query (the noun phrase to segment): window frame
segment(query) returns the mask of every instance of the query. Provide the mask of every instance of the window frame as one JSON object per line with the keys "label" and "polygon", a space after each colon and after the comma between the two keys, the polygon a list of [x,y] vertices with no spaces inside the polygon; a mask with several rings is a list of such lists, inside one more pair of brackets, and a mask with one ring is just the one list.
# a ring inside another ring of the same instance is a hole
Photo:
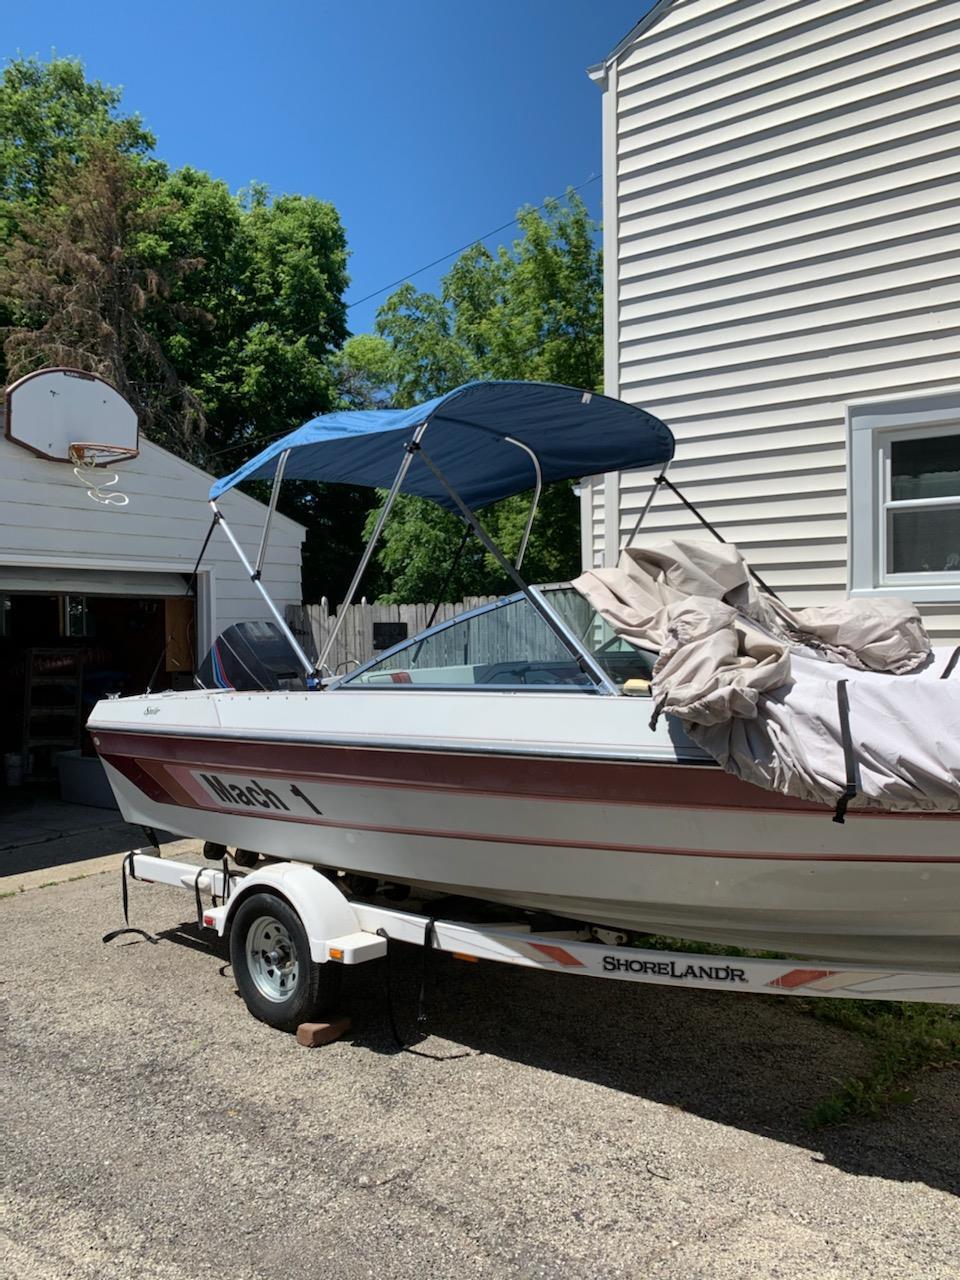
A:
{"label": "window frame", "polygon": [[916,603],[954,603],[960,601],[960,571],[894,573],[889,569],[892,515],[898,511],[960,508],[960,496],[893,500],[891,446],[898,441],[942,435],[960,435],[960,388],[942,392],[918,393],[875,401],[855,402],[847,406],[848,572],[848,589],[852,598],[896,594],[906,596]]}
{"label": "window frame", "polygon": [[911,573],[896,573],[890,566],[892,558],[892,516],[898,511],[960,509],[960,495],[915,499],[892,499],[892,445],[907,440],[935,438],[939,436],[955,436],[960,442],[960,419],[956,425],[918,426],[907,429],[878,432],[876,438],[879,450],[880,486],[878,519],[879,523],[879,578],[881,583],[892,587],[916,585],[960,584],[960,571],[918,571]]}
{"label": "window frame", "polygon": [[67,639],[83,639],[91,636],[87,596],[73,592],[59,595],[58,602],[60,636]]}

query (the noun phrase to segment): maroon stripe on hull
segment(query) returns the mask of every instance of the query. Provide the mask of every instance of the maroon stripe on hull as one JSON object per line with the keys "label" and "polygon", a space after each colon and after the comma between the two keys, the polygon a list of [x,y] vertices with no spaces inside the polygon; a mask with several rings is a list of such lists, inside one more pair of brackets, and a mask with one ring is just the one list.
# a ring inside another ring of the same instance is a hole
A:
{"label": "maroon stripe on hull", "polygon": [[[586,850],[603,849],[626,853],[784,861],[845,862],[960,863],[960,855],[917,854],[879,855],[866,852],[779,852],[680,847],[671,845],[632,844],[547,838],[532,832],[511,834],[455,829],[451,830],[338,820],[325,816],[291,815],[270,811],[269,820],[338,830],[363,831],[380,834]],[[105,751],[107,735],[100,735],[103,758],[154,800],[184,808],[251,818],[257,816],[248,809],[204,802],[202,788],[189,792],[176,774],[184,770],[211,771],[218,769],[247,771],[232,752],[224,762],[210,759],[207,750],[202,751],[204,759],[198,761],[197,740],[177,739],[178,743],[193,747],[191,751],[178,750],[176,762],[168,758],[136,759],[129,755],[115,755]],[[402,787],[418,791],[429,790],[473,796],[503,794],[509,798],[554,801],[575,799],[582,803],[611,804],[606,795],[585,797],[545,796],[542,791],[524,790],[515,786],[509,791],[495,792],[488,788],[460,787],[452,783],[423,783],[413,779],[401,782],[393,778],[384,783],[377,776],[343,777],[333,772],[319,773],[315,767],[307,770],[302,750],[298,758],[299,768],[277,769],[273,746],[268,746],[265,753],[269,755],[272,768],[250,761],[249,772],[337,786],[348,785]],[[139,749],[145,742],[156,743],[144,735],[124,735],[129,749]],[[823,818],[831,811],[808,804],[797,808]],[[616,802],[642,808],[652,802],[635,798]],[[110,735],[110,747],[117,748],[119,735]],[[736,812],[742,805],[714,806]],[[709,772],[698,770],[698,778],[714,778]],[[661,794],[653,804],[660,806],[667,804]],[[681,804],[675,808],[699,808],[708,806]],[[672,766],[651,765],[647,768],[659,770]],[[746,785],[729,779],[736,789]],[[440,757],[434,764],[445,762],[449,757]],[[642,777],[642,765],[636,775]],[[879,815],[905,817],[914,815]]]}
{"label": "maroon stripe on hull", "polygon": [[100,753],[114,762],[123,756],[204,768],[290,775],[340,785],[415,787],[420,790],[601,803],[676,807],[829,812],[827,808],[755,788],[710,765],[563,759],[446,752],[398,748],[343,747],[326,744],[291,744],[182,736],[118,733],[96,730]]}
{"label": "maroon stripe on hull", "polygon": [[[196,768],[283,775],[340,785],[414,788],[418,790],[563,801],[695,809],[749,810],[756,812],[785,812],[823,815],[833,813],[828,807],[767,791],[729,775],[713,765],[662,763],[477,754],[403,748],[357,747],[315,743],[294,744],[183,735],[139,734],[96,730],[100,753],[116,764],[121,757],[136,758],[146,770],[150,761],[181,764]],[[849,810],[848,820],[881,818],[954,822],[960,815]]]}
{"label": "maroon stripe on hull", "polygon": [[158,778],[149,766],[145,767],[139,760],[131,757],[115,757],[103,756],[107,761],[120,772],[151,800],[157,803],[179,803],[172,794],[171,779],[165,778]]}
{"label": "maroon stripe on hull", "polygon": [[[156,787],[167,785],[170,794],[164,802],[183,808],[252,819],[262,817],[278,823],[293,823],[302,826],[421,838],[593,851],[601,849],[620,853],[664,855],[760,861],[908,863],[960,863],[960,855],[917,855],[879,856],[869,853],[822,853],[727,850],[645,844],[637,845],[614,842],[581,841],[543,837],[528,833],[505,834],[454,829],[436,829],[423,826],[412,827],[355,821],[345,822],[317,816],[284,814],[271,810],[268,814],[253,812],[250,808],[198,803],[160,763],[150,765],[156,774],[150,778]],[[110,763],[126,776],[143,775],[137,763],[126,758],[104,756]],[[208,766],[191,763],[191,767],[202,769]]]}

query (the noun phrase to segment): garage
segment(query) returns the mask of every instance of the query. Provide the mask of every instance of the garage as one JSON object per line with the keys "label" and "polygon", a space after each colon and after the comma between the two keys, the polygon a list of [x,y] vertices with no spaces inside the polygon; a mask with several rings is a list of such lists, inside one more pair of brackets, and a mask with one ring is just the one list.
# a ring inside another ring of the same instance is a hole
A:
{"label": "garage", "polygon": [[62,781],[63,797],[81,799],[96,767],[75,764],[77,757],[93,758],[92,748],[82,727],[98,698],[152,688],[190,687],[196,655],[195,594],[187,575],[128,571],[108,574],[10,568],[0,572],[0,591],[3,597],[3,625],[0,637],[0,722],[4,727],[2,747],[6,776],[13,787],[20,781]]}
{"label": "garage", "polygon": [[[57,794],[79,803],[114,803],[84,727],[96,700],[112,695],[192,686],[195,671],[216,635],[234,622],[268,616],[225,536],[215,529],[196,574],[193,570],[211,524],[207,497],[213,477],[143,438],[134,438],[135,455],[98,469],[78,468],[34,437],[23,443],[25,415],[15,421],[9,390],[0,420],[0,620],[0,798],[16,803],[28,792]],[[274,517],[262,578],[280,607],[300,603],[302,527],[279,514]],[[248,554],[256,551],[267,508],[245,495],[233,493],[221,505],[225,517]],[[73,421],[68,432],[80,439],[103,438],[104,423]],[[98,491],[126,502],[98,500]]]}

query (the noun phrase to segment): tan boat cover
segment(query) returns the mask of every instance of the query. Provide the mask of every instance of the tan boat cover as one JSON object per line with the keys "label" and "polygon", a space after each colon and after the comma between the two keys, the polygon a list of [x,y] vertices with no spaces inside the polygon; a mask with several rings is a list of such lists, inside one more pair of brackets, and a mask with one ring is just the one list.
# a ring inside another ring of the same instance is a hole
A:
{"label": "tan boat cover", "polygon": [[960,671],[943,681],[950,650],[934,652],[915,607],[898,599],[857,599],[821,608],[791,609],[757,588],[739,551],[732,545],[678,539],[654,548],[627,548],[617,567],[587,571],[573,584],[621,637],[660,653],[652,676],[656,710],[678,718],[686,732],[730,773],[763,787],[809,801],[835,805],[844,791],[847,775],[837,685],[846,680],[857,791],[852,807],[937,811],[960,810]]}

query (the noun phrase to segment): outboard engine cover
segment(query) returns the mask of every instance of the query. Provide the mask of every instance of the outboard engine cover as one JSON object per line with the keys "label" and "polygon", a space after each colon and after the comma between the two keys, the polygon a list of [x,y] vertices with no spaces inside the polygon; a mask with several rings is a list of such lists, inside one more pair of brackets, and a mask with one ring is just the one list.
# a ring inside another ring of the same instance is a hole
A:
{"label": "outboard engine cover", "polygon": [[195,678],[197,686],[207,689],[233,689],[242,691],[296,689],[306,689],[307,683],[303,670],[287,639],[277,625],[270,621],[252,621],[231,625],[220,634],[200,666]]}

